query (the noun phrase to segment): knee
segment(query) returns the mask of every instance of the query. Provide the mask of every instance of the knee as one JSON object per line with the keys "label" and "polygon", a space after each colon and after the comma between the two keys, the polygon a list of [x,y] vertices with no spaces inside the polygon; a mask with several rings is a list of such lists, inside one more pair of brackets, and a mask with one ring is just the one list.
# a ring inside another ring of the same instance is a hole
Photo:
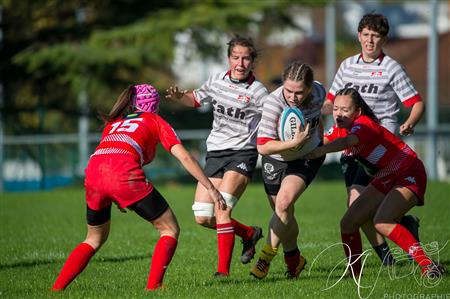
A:
{"label": "knee", "polygon": [[160,237],[163,236],[170,236],[176,239],[178,239],[180,232],[180,228],[177,222],[175,221],[168,221],[170,222],[161,223],[155,227],[158,231],[160,235]]}
{"label": "knee", "polygon": [[289,221],[293,213],[293,210],[288,202],[284,201],[277,201],[276,205],[275,206],[275,212],[278,217],[284,224],[288,224]]}
{"label": "knee", "polygon": [[353,203],[359,196],[361,192],[357,188],[353,188],[349,190],[348,195],[348,207],[350,207]]}
{"label": "knee", "polygon": [[375,222],[374,225],[375,229],[381,234],[385,236],[387,236],[391,225],[387,223],[377,222]]}
{"label": "knee", "polygon": [[223,192],[222,191],[220,192],[226,203],[228,207],[232,209],[237,204],[238,200],[239,199],[235,196],[229,193]]}
{"label": "knee", "polygon": [[290,197],[290,196],[284,194],[280,194],[276,197],[275,204],[275,210],[283,213],[287,213],[290,209],[293,201]]}
{"label": "knee", "polygon": [[108,236],[108,234],[104,234],[106,235],[100,235],[96,236],[88,235],[84,242],[85,243],[89,244],[95,251],[98,251],[107,240]]}
{"label": "knee", "polygon": [[351,233],[359,229],[352,220],[352,218],[347,214],[345,214],[342,218],[340,222],[340,226],[342,234],[343,233]]}
{"label": "knee", "polygon": [[211,228],[213,228],[215,224],[215,219],[211,217],[199,216],[195,216],[195,222],[200,225],[204,227]]}
{"label": "knee", "polygon": [[214,204],[212,203],[195,201],[193,205],[192,204],[192,209],[194,214],[196,223],[197,223],[203,226],[208,226],[211,221],[215,216],[214,209]]}
{"label": "knee", "polygon": [[169,235],[178,240],[178,238],[180,234],[180,228],[178,224],[176,223],[174,227],[170,230]]}

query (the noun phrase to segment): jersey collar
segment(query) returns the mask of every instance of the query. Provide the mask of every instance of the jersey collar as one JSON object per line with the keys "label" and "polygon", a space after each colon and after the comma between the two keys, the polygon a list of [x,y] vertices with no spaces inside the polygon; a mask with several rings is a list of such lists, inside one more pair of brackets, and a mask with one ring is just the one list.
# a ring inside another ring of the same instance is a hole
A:
{"label": "jersey collar", "polygon": [[[372,62],[370,63],[373,63],[377,61],[379,66],[382,62],[385,56],[386,56],[382,50],[381,52],[377,58]],[[357,63],[361,63],[359,62],[361,61],[365,63],[368,63],[364,61],[362,53],[360,53],[358,59],[357,58]]]}
{"label": "jersey collar", "polygon": [[252,71],[251,70],[247,78],[243,80],[237,80],[232,78],[231,75],[231,70],[228,70],[224,76],[223,78],[224,80],[227,76],[228,77],[230,81],[237,84],[242,83],[248,84],[246,88],[250,87],[251,84],[256,80],[255,76],[254,76]]}

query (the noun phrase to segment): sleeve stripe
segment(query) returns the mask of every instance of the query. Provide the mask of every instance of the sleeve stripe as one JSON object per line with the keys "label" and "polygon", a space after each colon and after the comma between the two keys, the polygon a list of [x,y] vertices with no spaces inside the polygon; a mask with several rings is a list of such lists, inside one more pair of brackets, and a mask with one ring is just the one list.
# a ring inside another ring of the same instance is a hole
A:
{"label": "sleeve stripe", "polygon": [[257,140],[257,145],[263,145],[272,140],[276,140],[275,139],[266,137],[258,137]]}
{"label": "sleeve stripe", "polygon": [[417,94],[412,97],[408,99],[407,99],[402,102],[405,107],[410,107],[414,105],[416,103],[422,101],[421,95]]}
{"label": "sleeve stripe", "polygon": [[334,102],[335,96],[335,95],[330,92],[328,92],[326,98],[326,99],[332,101],[330,102]]}

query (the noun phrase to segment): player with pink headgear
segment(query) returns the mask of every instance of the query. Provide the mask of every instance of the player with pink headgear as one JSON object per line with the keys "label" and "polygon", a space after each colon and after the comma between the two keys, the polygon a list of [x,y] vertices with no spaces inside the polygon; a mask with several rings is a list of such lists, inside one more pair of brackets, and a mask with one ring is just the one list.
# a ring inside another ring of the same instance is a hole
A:
{"label": "player with pink headgear", "polygon": [[85,180],[87,211],[87,227],[88,231],[86,239],[75,248],[69,256],[52,288],[53,291],[63,291],[77,275],[82,272],[92,257],[106,241],[110,230],[111,207],[113,202],[122,210],[127,208],[152,223],[159,232],[160,236],[153,253],[146,289],[151,290],[160,288],[167,268],[174,254],[179,234],[179,228],[175,215],[164,198],[146,177],[142,165],[149,164],[154,158],[157,144],[161,143],[163,147],[179,160],[185,169],[208,190],[209,195],[221,209],[227,209],[224,199],[204,173],[197,162],[183,146],[172,127],[157,114],[160,98],[157,91],[153,86],[146,84],[130,86],[121,93],[108,115],[104,116],[105,126],[100,142],[90,159],[85,172],[86,176]]}
{"label": "player with pink headgear", "polygon": [[160,99],[159,95],[157,91],[153,86],[146,84],[134,85],[135,94],[133,96],[133,106],[139,111],[151,112],[155,113],[158,111]]}

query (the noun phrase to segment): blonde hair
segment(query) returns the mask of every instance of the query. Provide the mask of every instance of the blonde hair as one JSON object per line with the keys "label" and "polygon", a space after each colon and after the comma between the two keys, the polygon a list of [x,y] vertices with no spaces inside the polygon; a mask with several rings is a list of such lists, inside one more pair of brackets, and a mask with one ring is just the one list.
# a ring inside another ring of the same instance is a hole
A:
{"label": "blonde hair", "polygon": [[285,69],[282,74],[282,79],[284,83],[288,79],[296,82],[303,81],[304,83],[307,88],[311,88],[312,85],[314,80],[314,76],[312,68],[308,65],[299,61],[294,61],[286,68]]}

